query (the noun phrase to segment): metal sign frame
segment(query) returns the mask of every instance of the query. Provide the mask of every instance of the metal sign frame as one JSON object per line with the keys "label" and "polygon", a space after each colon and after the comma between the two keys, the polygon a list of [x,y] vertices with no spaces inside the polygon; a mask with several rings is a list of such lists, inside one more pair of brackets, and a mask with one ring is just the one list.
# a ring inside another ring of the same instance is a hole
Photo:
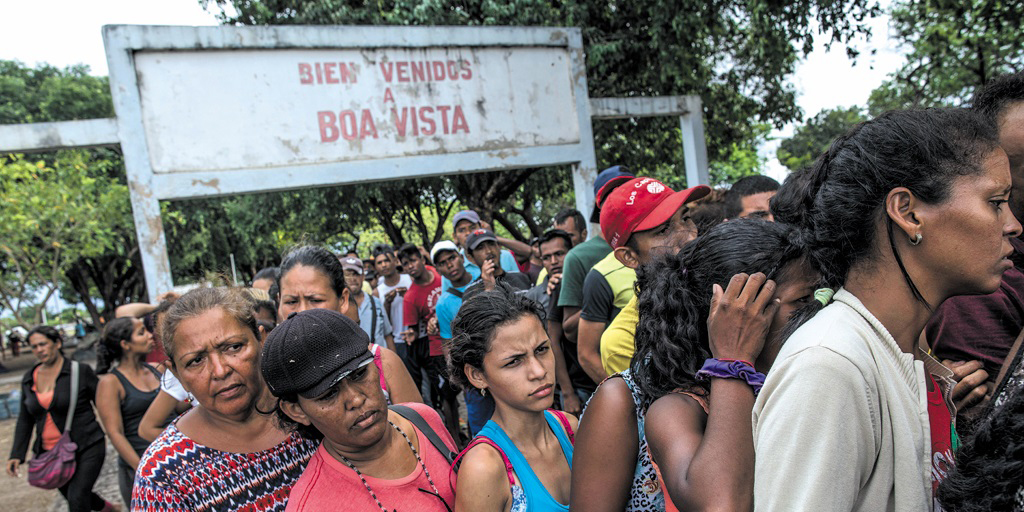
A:
{"label": "metal sign frame", "polygon": [[[597,172],[581,30],[577,28],[503,27],[379,27],[375,26],[201,27],[110,25],[103,27],[111,87],[145,277],[150,300],[173,288],[159,201],[284,190],[437,175],[572,164],[577,208],[586,212],[593,205],[592,183]],[[286,49],[433,48],[437,47],[564,47],[569,55],[572,87],[580,131],[578,143],[558,145],[316,164],[275,168],[269,180],[267,169],[220,171],[154,173],[145,135],[138,79],[133,58],[137,51],[178,51]]]}

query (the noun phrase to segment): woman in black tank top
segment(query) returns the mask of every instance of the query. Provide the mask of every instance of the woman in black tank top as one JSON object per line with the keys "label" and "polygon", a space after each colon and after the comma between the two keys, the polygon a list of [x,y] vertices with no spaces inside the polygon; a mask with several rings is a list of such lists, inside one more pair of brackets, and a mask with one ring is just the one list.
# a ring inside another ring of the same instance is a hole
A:
{"label": "woman in black tank top", "polygon": [[119,489],[126,506],[129,507],[136,466],[150,443],[138,435],[138,426],[147,409],[159,392],[160,375],[156,369],[144,362],[145,356],[154,348],[155,342],[151,333],[146,330],[141,320],[134,318],[119,318],[107,323],[98,352],[99,359],[98,373],[106,373],[112,363],[117,363],[109,374],[102,376],[98,385],[96,402],[100,417],[109,438],[119,455],[118,465]]}

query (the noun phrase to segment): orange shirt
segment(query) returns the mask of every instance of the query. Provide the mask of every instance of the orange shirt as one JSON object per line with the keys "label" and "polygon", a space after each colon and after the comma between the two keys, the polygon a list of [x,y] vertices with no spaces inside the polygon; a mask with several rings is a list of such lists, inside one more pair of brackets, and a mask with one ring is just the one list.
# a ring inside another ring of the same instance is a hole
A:
{"label": "orange shirt", "polygon": [[[42,433],[42,447],[44,451],[49,451],[56,445],[62,434],[55,423],[51,414],[47,412]],[[35,381],[37,378],[39,367],[37,366],[33,373],[33,385],[32,389],[35,393],[38,401],[43,408],[49,409],[54,395],[54,389],[44,393],[36,390]]]}

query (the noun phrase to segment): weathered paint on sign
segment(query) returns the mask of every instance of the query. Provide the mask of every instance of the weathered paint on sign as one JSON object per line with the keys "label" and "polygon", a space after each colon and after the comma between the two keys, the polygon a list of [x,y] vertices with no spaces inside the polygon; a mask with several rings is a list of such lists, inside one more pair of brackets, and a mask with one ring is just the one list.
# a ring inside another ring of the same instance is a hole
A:
{"label": "weathered paint on sign", "polygon": [[462,48],[394,48],[351,50],[272,50],[187,52],[143,51],[135,54],[145,134],[154,173],[250,169],[475,151],[493,151],[526,147],[577,144],[581,138],[568,53],[564,48]]}

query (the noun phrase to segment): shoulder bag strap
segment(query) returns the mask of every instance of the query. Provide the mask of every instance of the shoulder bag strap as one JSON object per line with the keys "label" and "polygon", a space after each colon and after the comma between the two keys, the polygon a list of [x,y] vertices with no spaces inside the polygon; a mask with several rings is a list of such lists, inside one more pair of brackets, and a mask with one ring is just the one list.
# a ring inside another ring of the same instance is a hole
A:
{"label": "shoulder bag strap", "polygon": [[70,432],[71,427],[77,403],[79,387],[79,361],[71,361],[71,393],[68,414],[65,422],[64,433]]}
{"label": "shoulder bag strap", "polygon": [[1024,330],[1022,330],[1009,351],[999,372],[995,380],[996,385],[993,393],[988,397],[993,399],[999,396],[1002,392],[1005,384],[1007,373],[1014,367],[1020,364],[1023,352],[1021,349],[1022,341],[1024,341]]}
{"label": "shoulder bag strap", "polygon": [[463,298],[464,292],[457,289],[453,286],[452,286],[447,289],[447,292],[459,298]]}
{"label": "shoulder bag strap", "polygon": [[514,472],[512,464],[502,449],[493,441],[486,437],[478,435],[469,443],[465,449],[456,456],[452,463],[449,475],[449,480],[452,491],[454,492],[456,479],[451,478],[453,473],[457,473],[463,456],[472,448],[478,444],[487,444],[494,448],[500,455],[504,464],[510,487],[515,486]]}
{"label": "shoulder bag strap", "polygon": [[416,428],[424,434],[431,443],[445,458],[448,463],[452,464],[455,459],[456,455],[443,441],[435,431],[419,413],[410,407],[402,405],[391,405],[389,408],[411,422]]}

